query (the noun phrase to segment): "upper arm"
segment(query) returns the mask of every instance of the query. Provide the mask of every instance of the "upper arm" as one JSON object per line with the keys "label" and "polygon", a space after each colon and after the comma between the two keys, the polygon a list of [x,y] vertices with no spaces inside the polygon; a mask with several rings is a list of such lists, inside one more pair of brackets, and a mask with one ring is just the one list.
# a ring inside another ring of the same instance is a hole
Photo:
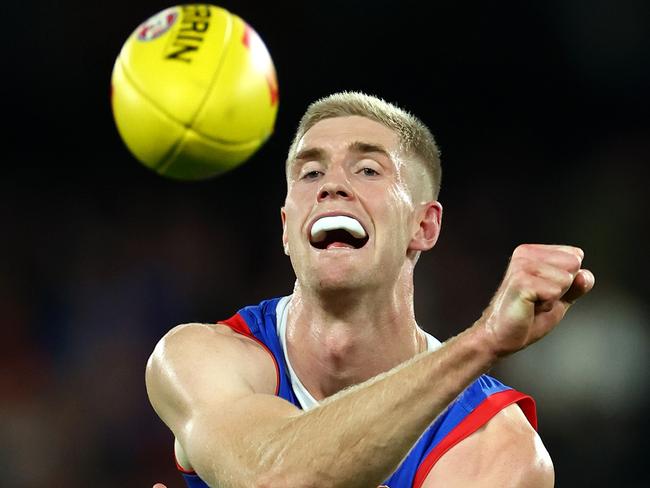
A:
{"label": "upper arm", "polygon": [[296,407],[274,395],[277,381],[274,360],[263,347],[251,339],[231,331],[228,327],[216,325],[186,324],[174,328],[158,343],[147,364],[146,373],[147,392],[152,405],[160,417],[173,432],[195,470],[208,480],[218,476],[228,476],[241,469],[242,460],[249,451],[259,450],[258,440],[263,438],[264,428],[273,428],[280,420],[301,412]]}
{"label": "upper arm", "polygon": [[538,434],[530,425],[518,405],[514,404],[502,410],[483,427],[453,447],[439,459],[427,476],[422,488],[487,487],[516,487],[545,488],[554,486],[554,472],[551,459]]}

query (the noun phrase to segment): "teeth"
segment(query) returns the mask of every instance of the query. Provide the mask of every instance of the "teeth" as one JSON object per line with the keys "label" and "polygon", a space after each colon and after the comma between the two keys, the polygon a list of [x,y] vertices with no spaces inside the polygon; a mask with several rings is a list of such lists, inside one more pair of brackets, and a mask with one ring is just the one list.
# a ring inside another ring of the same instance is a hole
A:
{"label": "teeth", "polygon": [[327,216],[316,221],[311,228],[311,238],[313,242],[320,242],[324,240],[328,231],[336,230],[340,229],[348,232],[356,238],[362,238],[366,237],[366,232],[359,222],[353,218],[345,216]]}

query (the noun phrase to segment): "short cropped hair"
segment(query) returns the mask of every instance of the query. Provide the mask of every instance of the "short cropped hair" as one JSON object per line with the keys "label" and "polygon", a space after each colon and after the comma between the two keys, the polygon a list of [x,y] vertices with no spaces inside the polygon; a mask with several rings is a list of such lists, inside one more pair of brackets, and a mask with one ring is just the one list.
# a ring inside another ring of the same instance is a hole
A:
{"label": "short cropped hair", "polygon": [[338,117],[353,116],[362,116],[377,122],[395,131],[399,137],[401,149],[406,155],[414,156],[422,162],[431,180],[433,192],[433,198],[437,200],[440,189],[442,173],[440,159],[440,151],[430,130],[421,120],[409,112],[380,98],[363,93],[347,91],[333,94],[311,103],[300,121],[292,143],[289,150],[286,165],[287,169],[296,155],[297,147],[300,141],[307,131],[317,123],[325,119]]}

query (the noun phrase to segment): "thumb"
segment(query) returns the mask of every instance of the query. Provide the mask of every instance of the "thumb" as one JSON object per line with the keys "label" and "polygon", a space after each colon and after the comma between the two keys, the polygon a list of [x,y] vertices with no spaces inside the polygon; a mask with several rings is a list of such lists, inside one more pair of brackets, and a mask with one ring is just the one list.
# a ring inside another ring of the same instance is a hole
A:
{"label": "thumb", "polygon": [[164,484],[160,483],[156,483],[152,488],[166,488],[166,486]]}
{"label": "thumb", "polygon": [[595,283],[595,278],[591,271],[585,269],[581,269],[577,273],[571,286],[563,296],[562,301],[570,305],[589,292],[593,287]]}

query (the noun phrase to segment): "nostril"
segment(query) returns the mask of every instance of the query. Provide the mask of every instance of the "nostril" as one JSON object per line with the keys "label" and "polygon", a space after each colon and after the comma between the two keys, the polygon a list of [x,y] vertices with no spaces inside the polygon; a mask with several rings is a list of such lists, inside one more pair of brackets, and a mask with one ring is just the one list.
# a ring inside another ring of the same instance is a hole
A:
{"label": "nostril", "polygon": [[334,184],[326,184],[321,187],[317,197],[319,201],[326,199],[335,198],[349,199],[351,196],[351,194],[344,185]]}

